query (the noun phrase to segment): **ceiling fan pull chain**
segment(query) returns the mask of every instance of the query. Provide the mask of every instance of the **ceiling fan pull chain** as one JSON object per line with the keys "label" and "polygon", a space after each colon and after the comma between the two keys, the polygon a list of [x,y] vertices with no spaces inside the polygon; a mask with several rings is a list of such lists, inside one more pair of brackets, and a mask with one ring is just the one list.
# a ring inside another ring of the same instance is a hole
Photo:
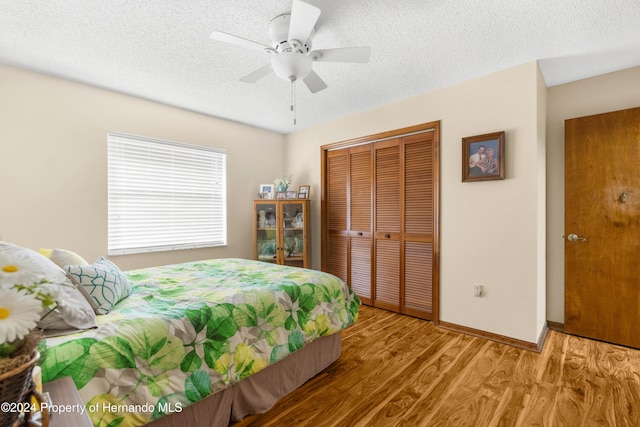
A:
{"label": "ceiling fan pull chain", "polygon": [[290,76],[291,88],[291,102],[290,109],[293,114],[293,124],[296,125],[296,121],[295,100],[295,83],[296,79],[294,76]]}

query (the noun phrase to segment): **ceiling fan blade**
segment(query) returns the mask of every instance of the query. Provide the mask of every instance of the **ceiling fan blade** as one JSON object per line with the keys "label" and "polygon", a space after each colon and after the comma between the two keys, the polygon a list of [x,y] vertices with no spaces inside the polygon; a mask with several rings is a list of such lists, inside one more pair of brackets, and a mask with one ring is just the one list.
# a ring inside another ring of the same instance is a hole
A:
{"label": "ceiling fan blade", "polygon": [[254,83],[271,73],[273,70],[270,64],[268,64],[241,78],[240,79],[241,82],[250,83]]}
{"label": "ceiling fan blade", "polygon": [[315,93],[327,88],[327,84],[312,70],[310,72],[303,80],[305,84],[311,93]]}
{"label": "ceiling fan blade", "polygon": [[245,47],[262,51],[263,52],[267,52],[272,47],[237,36],[223,32],[219,31],[213,31],[210,36],[211,39]]}
{"label": "ceiling fan blade", "polygon": [[[348,47],[346,48],[342,48],[324,49],[312,51],[309,55],[314,61],[323,62],[338,62],[361,63],[369,63],[371,47]],[[316,58],[316,54],[320,54],[320,56]]]}
{"label": "ceiling fan blade", "polygon": [[288,40],[297,40],[304,44],[306,43],[309,37],[312,32],[321,12],[319,8],[299,0],[294,0],[292,6],[289,30],[288,36]]}

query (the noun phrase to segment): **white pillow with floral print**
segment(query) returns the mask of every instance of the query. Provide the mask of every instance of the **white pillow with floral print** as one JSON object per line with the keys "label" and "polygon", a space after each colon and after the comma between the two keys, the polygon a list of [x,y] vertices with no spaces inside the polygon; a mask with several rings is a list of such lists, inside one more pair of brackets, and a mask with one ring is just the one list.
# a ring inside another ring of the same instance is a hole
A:
{"label": "white pillow with floral print", "polygon": [[92,308],[80,292],[70,281],[63,270],[45,256],[33,250],[5,242],[0,241],[0,286],[7,288],[16,284],[29,285],[43,281],[47,281],[37,286],[51,295],[58,304],[55,310],[39,322],[38,326],[44,329],[69,329],[70,327],[78,329],[85,329],[97,326],[96,318]]}

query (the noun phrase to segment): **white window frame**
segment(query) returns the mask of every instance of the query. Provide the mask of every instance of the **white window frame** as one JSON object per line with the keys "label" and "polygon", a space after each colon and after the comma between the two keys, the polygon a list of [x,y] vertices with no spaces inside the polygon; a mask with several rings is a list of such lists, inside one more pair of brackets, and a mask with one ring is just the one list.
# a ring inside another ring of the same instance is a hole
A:
{"label": "white window frame", "polygon": [[221,246],[227,246],[226,151],[218,149],[113,132],[107,132],[108,170],[108,255],[114,255]]}

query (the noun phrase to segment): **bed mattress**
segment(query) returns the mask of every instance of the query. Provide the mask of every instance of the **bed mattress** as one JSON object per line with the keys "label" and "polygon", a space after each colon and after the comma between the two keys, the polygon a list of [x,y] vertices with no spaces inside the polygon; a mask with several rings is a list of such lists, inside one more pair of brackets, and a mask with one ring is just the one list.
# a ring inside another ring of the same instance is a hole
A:
{"label": "bed mattress", "polygon": [[356,321],[360,302],[357,296],[337,277],[321,272],[240,259],[222,259],[186,263],[128,271],[127,275],[132,284],[132,295],[117,304],[111,312],[98,318],[99,328],[65,336],[49,338],[44,343],[42,365],[44,383],[69,374],[73,379],[94,425],[138,426],[172,413],[178,413],[196,402],[226,389],[284,359],[319,338],[336,334]]}

